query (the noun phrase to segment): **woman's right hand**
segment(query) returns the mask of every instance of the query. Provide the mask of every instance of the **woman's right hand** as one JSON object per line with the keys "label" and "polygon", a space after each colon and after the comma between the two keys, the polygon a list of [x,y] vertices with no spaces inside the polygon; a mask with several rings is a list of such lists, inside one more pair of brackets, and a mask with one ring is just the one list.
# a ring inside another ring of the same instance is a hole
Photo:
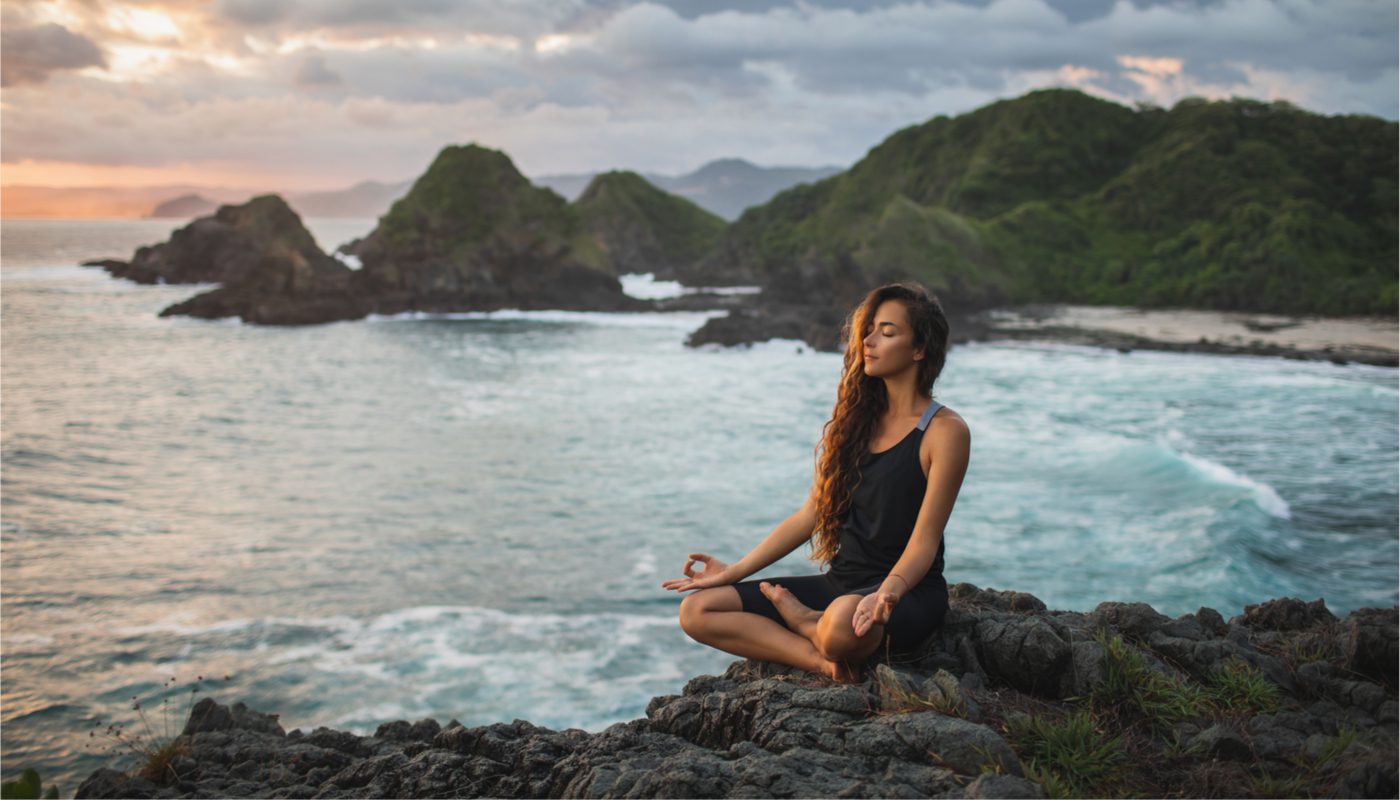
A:
{"label": "woman's right hand", "polygon": [[[731,565],[704,553],[691,553],[683,568],[684,574],[688,577],[662,582],[661,587],[682,592],[689,590],[725,585],[735,582],[737,576],[730,576]],[[704,571],[698,574],[692,568],[692,564],[697,561],[704,563]]]}

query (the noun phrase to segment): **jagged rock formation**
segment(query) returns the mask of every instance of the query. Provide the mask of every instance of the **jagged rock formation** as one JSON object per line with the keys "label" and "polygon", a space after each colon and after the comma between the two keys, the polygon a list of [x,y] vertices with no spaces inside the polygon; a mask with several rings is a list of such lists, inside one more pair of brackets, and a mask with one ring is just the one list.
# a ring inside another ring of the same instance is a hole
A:
{"label": "jagged rock formation", "polygon": [[[1229,706],[1198,717],[1143,718],[1123,727],[1140,758],[1122,767],[1110,796],[1273,796],[1268,788],[1293,779],[1294,790],[1343,797],[1396,797],[1397,609],[1361,609],[1338,621],[1321,603],[1285,598],[1254,605],[1227,622],[1209,607],[1171,620],[1142,603],[1105,602],[1089,613],[1050,611],[1033,595],[958,584],[950,591],[952,605],[944,627],[918,650],[874,665],[863,683],[846,685],[767,662],[735,661],[723,675],[694,677],[679,694],[653,698],[642,717],[593,734],[577,729],[555,731],[520,720],[470,728],[429,719],[386,723],[368,738],[325,728],[285,733],[274,716],[207,698],[196,705],[179,740],[189,748],[153,780],[102,769],[81,785],[77,797],[182,797],[209,796],[346,797],[1044,797],[1044,761],[1032,768],[1024,736],[1027,707],[1050,719],[1055,706],[1123,692],[1122,650],[1139,654],[1151,678],[1194,684],[1244,666],[1280,693],[1281,702],[1267,710]],[[1145,723],[1170,723],[1169,731],[1144,735]]]}
{"label": "jagged rock formation", "polygon": [[88,266],[100,266],[114,276],[145,284],[166,283],[235,283],[249,276],[264,258],[273,258],[295,266],[305,280],[307,276],[333,276],[350,270],[321,250],[294,211],[278,195],[260,195],[241,205],[223,205],[211,216],[200,218],[175,231],[166,243],[140,247],[129,262],[112,259],[84,262]]}
{"label": "jagged rock formation", "polygon": [[665,193],[634,172],[614,171],[596,175],[574,204],[587,229],[604,253],[615,274],[652,273],[656,279],[672,280],[678,271],[694,263],[713,246],[726,224],[724,220],[683,198]]}
{"label": "jagged rock formation", "polygon": [[[436,312],[499,309],[649,310],[671,307],[626,296],[609,262],[574,209],[550,190],[532,187],[503,153],[474,145],[446,147],[405,196],[395,203],[370,235],[346,248],[363,262],[357,271],[321,251],[294,212],[276,195],[261,196],[242,206],[222,206],[214,217],[194,221],[161,246],[140,249],[132,262],[101,262],[114,275],[152,282],[214,281],[222,286],[162,310],[161,316],[184,315],[211,318],[237,316],[249,322],[268,324],[308,324],[417,310]],[[690,305],[714,303],[714,298],[688,299]]]}

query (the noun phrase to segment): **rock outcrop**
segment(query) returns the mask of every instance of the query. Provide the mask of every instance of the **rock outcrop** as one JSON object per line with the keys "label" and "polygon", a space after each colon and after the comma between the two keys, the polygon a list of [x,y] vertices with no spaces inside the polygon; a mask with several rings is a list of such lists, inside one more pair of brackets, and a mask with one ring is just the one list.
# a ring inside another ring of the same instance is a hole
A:
{"label": "rock outcrop", "polygon": [[[260,196],[241,206],[223,205],[213,217],[199,219],[174,234],[169,242],[140,250],[130,263],[113,260],[90,262],[118,276],[145,282],[217,282],[220,287],[164,309],[161,316],[186,315],[210,319],[235,316],[252,323],[299,325],[413,311],[480,311],[504,308],[619,311],[667,308],[625,295],[612,265],[584,224],[579,212],[550,190],[532,186],[500,151],[472,145],[447,147],[368,236],[340,249],[360,259],[359,270],[323,253],[297,216],[277,195]],[[692,306],[707,302],[702,298],[687,301]]]}
{"label": "rock outcrop", "polygon": [[107,259],[84,262],[84,266],[99,266],[114,276],[145,284],[214,283],[227,284],[239,282],[254,273],[265,258],[271,257],[291,265],[306,276],[334,276],[351,270],[323,252],[303,225],[299,217],[279,195],[260,195],[241,205],[223,205],[211,216],[202,217],[175,231],[167,242],[139,248],[130,261]]}
{"label": "rock outcrop", "polygon": [[[429,719],[383,723],[372,737],[323,728],[285,732],[275,716],[206,698],[195,706],[181,736],[187,752],[148,778],[100,769],[79,787],[76,797],[1045,797],[1047,779],[1076,796],[1271,796],[1396,797],[1396,609],[1362,609],[1339,621],[1322,605],[1286,597],[1251,607],[1228,621],[1208,607],[1172,620],[1143,603],[1105,602],[1089,613],[1050,611],[1032,594],[954,585],[945,626],[913,653],[887,654],[868,664],[864,682],[849,685],[767,662],[735,661],[722,675],[694,677],[679,694],[655,697],[642,717],[595,732],[545,729],[523,720],[475,727]],[[1034,732],[1065,717],[1065,709],[1089,707],[1122,728],[1114,746],[1135,754],[1095,784],[1073,768],[1059,775]],[[1181,687],[1183,698],[1212,686],[1218,701],[1188,713],[1123,700],[1165,682]],[[1251,700],[1219,676],[1252,674]],[[1123,666],[1141,663],[1141,675]]]}
{"label": "rock outcrop", "polygon": [[576,210],[553,191],[533,186],[502,152],[474,145],[445,147],[404,197],[397,201],[372,233],[356,244],[351,252],[362,260],[361,279],[386,307],[423,310],[486,310],[503,307],[591,310],[622,310],[650,308],[649,304],[626,296],[609,261],[593,239]]}

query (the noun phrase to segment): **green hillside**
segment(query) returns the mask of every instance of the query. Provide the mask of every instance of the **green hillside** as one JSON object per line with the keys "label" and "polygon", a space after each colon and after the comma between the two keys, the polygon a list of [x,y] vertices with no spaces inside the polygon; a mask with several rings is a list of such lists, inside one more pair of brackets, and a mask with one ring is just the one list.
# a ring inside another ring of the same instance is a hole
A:
{"label": "green hillside", "polygon": [[713,247],[726,224],[724,219],[705,210],[688,200],[662,191],[633,171],[613,171],[596,175],[574,203],[583,224],[617,273],[652,272],[658,277],[669,277],[676,267],[693,263]]}
{"label": "green hillside", "polygon": [[395,202],[361,250],[366,269],[390,271],[390,283],[407,285],[415,282],[405,270],[431,276],[442,285],[442,270],[449,270],[465,275],[509,268],[510,264],[568,261],[611,273],[610,266],[582,224],[577,212],[557,193],[531,184],[504,153],[474,144],[445,146],[404,197]]}
{"label": "green hillside", "polygon": [[1131,109],[1069,89],[1046,89],[994,103],[955,118],[941,116],[890,135],[847,172],[782,192],[767,204],[745,211],[694,270],[690,281],[768,281],[804,262],[853,261],[872,281],[913,276],[961,304],[1055,301],[1335,314],[1396,313],[1397,124],[1369,116],[1319,116],[1283,102],[1183,100],[1170,110],[1151,107]]}

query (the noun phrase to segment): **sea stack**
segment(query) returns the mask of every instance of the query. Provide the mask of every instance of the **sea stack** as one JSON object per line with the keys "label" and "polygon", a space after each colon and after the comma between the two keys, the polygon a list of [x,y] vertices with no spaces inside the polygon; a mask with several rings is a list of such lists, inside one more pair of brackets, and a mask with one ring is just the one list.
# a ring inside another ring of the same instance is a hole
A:
{"label": "sea stack", "polygon": [[[620,311],[653,309],[652,303],[625,295],[612,267],[572,207],[553,191],[532,186],[503,153],[475,145],[445,147],[405,196],[396,202],[368,236],[340,249],[361,259],[362,269],[355,270],[320,251],[293,212],[278,197],[258,198],[249,203],[279,204],[305,243],[302,247],[267,245],[243,250],[246,265],[219,288],[164,309],[161,316],[186,315],[210,318],[237,316],[251,323],[300,325],[411,311],[443,312],[496,310],[502,308]],[[223,207],[220,215],[247,214],[243,207]]]}
{"label": "sea stack", "polygon": [[532,185],[504,153],[472,144],[445,147],[406,195],[393,205],[372,233],[345,250],[361,258],[360,281],[373,295],[381,312],[412,309],[433,311],[486,310],[505,307],[619,311],[651,308],[649,303],[624,295],[614,269],[584,225],[576,209],[554,191]]}
{"label": "sea stack", "polygon": [[168,283],[233,283],[248,277],[266,255],[274,255],[291,260],[316,273],[333,273],[346,268],[320,249],[296,213],[279,195],[269,194],[255,197],[240,205],[221,205],[213,215],[201,217],[174,232],[168,241],[157,245],[140,247],[129,262],[113,259],[84,262],[85,266],[101,266],[114,276],[145,284]]}

